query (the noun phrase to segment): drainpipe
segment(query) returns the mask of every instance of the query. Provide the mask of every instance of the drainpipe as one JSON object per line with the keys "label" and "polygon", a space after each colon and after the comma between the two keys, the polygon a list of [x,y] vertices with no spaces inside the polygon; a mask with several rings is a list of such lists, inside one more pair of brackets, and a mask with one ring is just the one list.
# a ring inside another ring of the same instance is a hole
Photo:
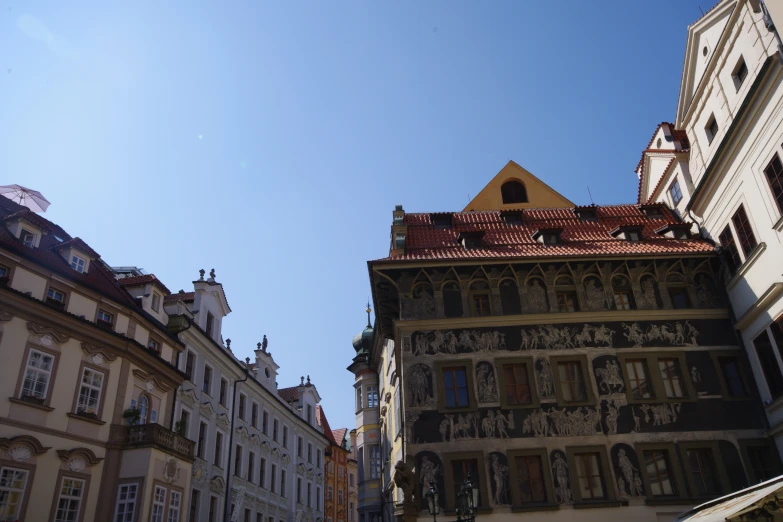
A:
{"label": "drainpipe", "polygon": [[227,473],[225,489],[224,508],[224,522],[229,522],[230,518],[230,504],[231,478],[232,478],[231,471],[232,456],[234,428],[236,401],[236,395],[238,388],[238,384],[247,381],[249,376],[249,368],[250,360],[248,356],[246,359],[246,365],[244,369],[245,375],[244,379],[234,381],[233,390],[233,396],[231,412],[231,418],[229,442],[228,459],[227,468],[226,466]]}
{"label": "drainpipe", "polygon": [[[175,416],[177,391],[175,389],[173,396],[172,404],[171,407],[170,430],[174,432]],[[193,323],[191,319],[188,318],[187,326],[181,330],[177,331],[176,334],[178,335],[191,327]],[[177,352],[176,367],[178,368],[181,352]]]}

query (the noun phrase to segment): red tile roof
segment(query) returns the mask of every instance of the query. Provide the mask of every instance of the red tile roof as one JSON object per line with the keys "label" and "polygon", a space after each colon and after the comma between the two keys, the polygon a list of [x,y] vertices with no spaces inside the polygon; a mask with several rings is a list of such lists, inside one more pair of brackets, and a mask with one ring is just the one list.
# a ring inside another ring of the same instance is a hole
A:
{"label": "red tile roof", "polygon": [[347,428],[338,428],[340,429],[332,430],[333,437],[337,443],[338,445],[343,446],[343,444],[345,440],[347,432]]}
{"label": "red tile roof", "polygon": [[168,295],[172,292],[153,274],[148,274],[146,275],[135,276],[120,278],[118,280],[119,284],[124,287],[137,286],[149,284],[156,284],[162,288]]}
{"label": "red tile roof", "polygon": [[329,439],[332,444],[339,446],[330,427],[323,408],[319,404],[316,407],[316,418],[317,424],[323,428],[325,436]]}
{"label": "red tile roof", "polygon": [[[499,211],[453,213],[453,226],[448,229],[436,229],[431,222],[429,213],[413,213],[405,215],[404,222],[407,226],[406,248],[405,254],[386,258],[377,261],[401,261],[455,259],[480,259],[536,257],[612,256],[634,254],[683,254],[713,252],[713,246],[702,239],[680,240],[662,237],[654,232],[660,228],[681,221],[665,207],[662,218],[648,218],[637,205],[596,206],[597,221],[580,221],[572,209],[522,209],[522,225],[506,225]],[[642,225],[643,242],[629,242],[624,239],[611,237],[610,232],[619,226]],[[543,228],[562,228],[560,244],[546,246],[532,239],[533,232]],[[482,247],[467,249],[457,242],[457,236],[468,231],[483,231]]]}
{"label": "red tile roof", "polygon": [[299,400],[299,394],[296,386],[287,388],[278,389],[278,394],[285,402],[289,403],[294,402]]}
{"label": "red tile roof", "polygon": [[182,301],[187,302],[194,301],[195,297],[195,292],[186,292],[180,291],[180,292],[167,295],[164,298],[164,302],[167,303],[171,302]]}

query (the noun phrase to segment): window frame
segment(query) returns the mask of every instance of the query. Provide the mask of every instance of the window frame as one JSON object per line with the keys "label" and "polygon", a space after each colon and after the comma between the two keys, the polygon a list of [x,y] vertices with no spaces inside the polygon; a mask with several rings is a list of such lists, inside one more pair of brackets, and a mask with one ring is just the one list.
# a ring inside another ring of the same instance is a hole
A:
{"label": "window frame", "polygon": [[240,392],[239,397],[237,408],[237,415],[240,420],[246,421],[247,394]]}
{"label": "window frame", "polygon": [[220,378],[219,399],[219,404],[222,406],[227,408],[227,398],[228,392],[227,394],[228,381],[224,378]]}
{"label": "window frame", "polygon": [[133,501],[133,510],[132,521],[137,522],[140,516],[141,511],[140,506],[143,501],[144,492],[143,487],[144,477],[138,477],[140,478],[122,479],[117,483],[114,506],[112,513],[112,522],[116,520],[118,515],[117,510],[120,503],[120,494],[122,486],[135,486],[136,490],[136,495]]}
{"label": "window frame", "polygon": [[[509,473],[510,486],[512,499],[511,511],[516,512],[535,511],[549,509],[558,509],[558,505],[554,493],[554,484],[549,456],[546,448],[537,448],[535,449],[523,449],[509,450],[507,454]],[[538,502],[523,503],[517,485],[519,481],[518,473],[516,462],[516,457],[529,457],[531,456],[540,458],[543,470],[543,477],[546,501],[542,503]]]}
{"label": "window frame", "polygon": [[[52,285],[51,282],[48,282],[44,294],[44,302],[50,306],[54,306],[62,310],[67,310],[68,308],[70,293],[64,290],[56,285]],[[62,294],[63,298],[61,301],[54,297],[50,297],[49,292]]]}
{"label": "window frame", "polygon": [[444,485],[445,489],[441,494],[445,498],[446,514],[451,515],[455,511],[457,504],[453,494],[455,488],[452,464],[454,461],[469,460],[477,460],[477,469],[480,476],[471,478],[479,480],[480,497],[483,503],[476,507],[482,513],[491,513],[492,511],[487,479],[484,452],[482,451],[469,451],[465,452],[449,452],[443,453]]}
{"label": "window frame", "polygon": [[[748,363],[746,355],[743,350],[710,350],[710,356],[713,362],[719,383],[723,400],[741,401],[754,399],[758,398],[752,372]],[[737,360],[740,378],[744,387],[747,392],[747,396],[735,396],[731,395],[720,361],[726,358],[733,358]]]}
{"label": "window frame", "polygon": [[[625,388],[625,393],[629,404],[654,403],[668,403],[695,402],[698,398],[688,368],[685,352],[660,351],[650,352],[624,351],[616,355],[620,362]],[[653,392],[653,397],[640,399],[633,397],[630,384],[630,377],[627,370],[627,361],[645,360]],[[679,367],[683,391],[687,394],[683,397],[667,397],[664,382],[660,374],[659,359],[676,359]]]}
{"label": "window frame", "polygon": [[99,392],[98,403],[94,414],[98,420],[102,419],[106,393],[106,388],[109,377],[109,368],[99,367],[82,361],[79,370],[79,379],[77,383],[72,409],[72,412],[77,415],[81,415],[78,411],[79,405],[79,401],[81,394],[81,389],[83,385],[84,372],[88,370],[94,372],[99,373],[103,375],[103,379],[101,388]]}
{"label": "window frame", "polygon": [[70,268],[83,275],[86,271],[87,265],[87,259],[74,253],[71,253],[71,258],[69,262]]}
{"label": "window frame", "polygon": [[27,472],[27,477],[24,489],[22,493],[22,500],[19,513],[19,520],[25,520],[28,503],[32,493],[32,486],[36,469],[36,465],[23,462],[18,462],[4,459],[0,459],[0,469],[5,468],[10,468]]}
{"label": "window frame", "polygon": [[53,522],[57,521],[57,513],[60,499],[62,495],[63,480],[68,479],[83,481],[82,492],[79,502],[79,508],[76,520],[78,522],[82,522],[84,519],[89,492],[91,475],[69,471],[60,470],[57,477],[55,494],[53,496],[51,512],[49,520]]}
{"label": "window frame", "polygon": [[[783,162],[777,150],[774,153],[762,170],[762,175],[773,201],[777,207],[778,215],[783,214]],[[775,178],[775,182],[780,190],[778,194],[773,186],[773,182],[768,172],[776,161],[781,167],[779,172],[772,172]]]}
{"label": "window frame", "polygon": [[[607,448],[603,445],[580,445],[566,447],[566,454],[569,467],[569,474],[571,478],[571,487],[574,498],[574,506],[603,505],[622,505],[617,500],[617,490],[614,477],[614,469],[609,462]],[[582,499],[578,482],[579,480],[576,469],[577,454],[582,454],[585,453],[598,453],[599,464],[601,467],[601,474],[602,486],[604,490],[604,498],[598,499]]]}
{"label": "window frame", "polygon": [[[730,221],[735,234],[735,242],[739,245],[739,249],[745,258],[743,263],[753,256],[760,243],[757,238],[750,218],[744,206],[744,202],[740,202],[732,214]],[[752,246],[749,244],[752,242]]]}
{"label": "window frame", "polygon": [[[686,485],[686,480],[682,468],[679,454],[674,443],[670,442],[636,442],[634,446],[640,468],[640,474],[645,488],[646,504],[653,505],[681,504],[689,498],[689,494]],[[674,483],[676,495],[664,497],[657,497],[652,494],[649,478],[644,467],[644,451],[666,451],[671,468],[670,475]]]}
{"label": "window frame", "polygon": [[[684,473],[692,499],[696,500],[717,498],[730,492],[731,488],[727,473],[720,457],[721,455],[717,441],[699,441],[677,442],[678,451],[684,465]],[[696,490],[694,480],[689,464],[687,451],[693,449],[707,449],[711,450],[720,490],[713,495],[699,496],[695,494]]]}
{"label": "window frame", "polygon": [[[38,241],[38,234],[23,227],[20,228],[19,238],[23,245],[28,248],[36,248]],[[26,241],[27,236],[31,236],[31,241]]]}
{"label": "window frame", "polygon": [[[435,361],[434,367],[437,377],[438,409],[439,413],[447,413],[476,411],[478,408],[478,402],[475,394],[474,373],[474,365],[472,360],[460,359],[448,361]],[[443,370],[447,368],[458,368],[463,367],[466,374],[468,401],[468,407],[458,407],[450,408],[446,406],[445,395],[445,388],[443,376]]]}
{"label": "window frame", "polygon": [[215,438],[213,446],[214,450],[212,459],[213,465],[223,470],[225,469],[222,464],[224,457],[224,446],[226,442],[225,439],[225,434],[218,429],[216,429],[215,434]]}
{"label": "window frame", "polygon": [[[212,390],[214,382],[214,378],[215,374],[214,369],[210,365],[205,363],[204,368],[202,372],[202,381],[200,389],[203,394],[205,394],[211,398],[212,396]],[[206,377],[209,376],[208,383]]]}
{"label": "window frame", "polygon": [[[558,407],[573,406],[594,406],[596,403],[592,385],[593,381],[586,355],[580,354],[575,354],[571,355],[566,355],[552,356],[549,358],[553,371],[556,398]],[[580,362],[582,369],[582,375],[585,383],[586,399],[581,401],[564,401],[558,368],[558,364],[563,362]]]}
{"label": "window frame", "polygon": [[[488,281],[481,279],[475,279],[469,283],[468,288],[470,313],[471,311],[471,317],[488,317],[496,314],[494,309],[493,302],[492,289]],[[477,307],[477,298],[486,298],[486,309]],[[486,288],[473,288],[473,284],[486,285]],[[483,313],[478,313],[480,309]]]}
{"label": "window frame", "polygon": [[[196,457],[206,461],[206,450],[208,442],[209,428],[209,424],[200,419],[199,424],[199,430],[198,439],[196,442]],[[206,427],[205,428],[202,434],[202,427]]]}
{"label": "window frame", "polygon": [[[497,358],[493,361],[498,372],[498,379],[497,377],[500,407],[504,409],[525,409],[536,408],[540,406],[540,399],[537,392],[537,387],[533,369],[535,362],[532,357],[504,357],[502,358]],[[508,402],[505,391],[506,385],[505,366],[518,365],[520,364],[526,365],[526,370],[530,392],[531,402],[526,404],[512,404]]]}
{"label": "window frame", "polygon": [[[676,175],[667,189],[667,193],[671,199],[673,207],[675,207],[682,201],[683,197],[681,188],[678,177]],[[675,199],[675,195],[677,196]]]}
{"label": "window frame", "polygon": [[160,308],[160,305],[162,298],[160,294],[154,291],[152,291],[151,302],[151,309],[156,312],[159,312]]}
{"label": "window frame", "polygon": [[709,144],[711,145],[719,133],[720,129],[719,125],[717,124],[717,120],[713,112],[708,119],[705,125],[704,130]]}
{"label": "window frame", "polygon": [[783,468],[778,451],[773,439],[765,438],[759,438],[755,439],[738,439],[737,442],[739,446],[741,458],[743,462],[748,480],[750,484],[758,484],[769,479],[757,477],[750,458],[749,449],[759,447],[770,449],[773,457],[772,470],[773,477],[778,476],[783,472]]}
{"label": "window frame", "polygon": [[[23,363],[20,368],[18,380],[13,400],[17,400],[35,407],[43,407],[50,412],[52,394],[57,375],[58,368],[61,352],[56,350],[28,342],[22,359]],[[30,352],[34,350],[53,357],[54,361],[51,368],[45,397],[42,404],[40,404],[22,399],[22,393],[27,367],[29,363]]]}
{"label": "window frame", "polygon": [[[733,82],[735,87],[736,91],[739,91],[745,80],[749,74],[749,70],[745,61],[744,56],[740,55],[739,59],[736,63],[732,71],[731,76]],[[741,73],[744,69],[744,74]]]}

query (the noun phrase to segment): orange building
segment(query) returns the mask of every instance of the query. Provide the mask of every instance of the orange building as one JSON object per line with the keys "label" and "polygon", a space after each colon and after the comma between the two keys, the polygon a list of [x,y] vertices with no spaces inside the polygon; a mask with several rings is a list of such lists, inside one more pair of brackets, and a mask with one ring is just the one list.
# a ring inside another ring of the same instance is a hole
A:
{"label": "orange building", "polygon": [[347,442],[347,429],[343,428],[332,431],[321,405],[316,407],[316,418],[318,425],[322,427],[325,435],[330,441],[330,446],[327,450],[325,457],[324,508],[324,516],[325,522],[350,522],[353,518],[350,513],[349,498],[349,465],[350,453]]}

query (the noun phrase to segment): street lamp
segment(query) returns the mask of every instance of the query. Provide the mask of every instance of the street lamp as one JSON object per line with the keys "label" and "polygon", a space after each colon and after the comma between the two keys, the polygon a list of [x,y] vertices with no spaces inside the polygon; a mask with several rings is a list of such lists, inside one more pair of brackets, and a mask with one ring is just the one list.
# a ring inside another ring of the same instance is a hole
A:
{"label": "street lamp", "polygon": [[428,503],[428,508],[429,514],[433,516],[433,522],[437,522],[436,517],[440,511],[439,498],[439,494],[435,482],[431,481],[429,489],[425,495]]}
{"label": "street lamp", "polygon": [[478,484],[474,483],[471,479],[469,471],[458,495],[458,499],[460,506],[457,512],[457,520],[461,522],[475,522],[476,511],[479,501],[479,491]]}

